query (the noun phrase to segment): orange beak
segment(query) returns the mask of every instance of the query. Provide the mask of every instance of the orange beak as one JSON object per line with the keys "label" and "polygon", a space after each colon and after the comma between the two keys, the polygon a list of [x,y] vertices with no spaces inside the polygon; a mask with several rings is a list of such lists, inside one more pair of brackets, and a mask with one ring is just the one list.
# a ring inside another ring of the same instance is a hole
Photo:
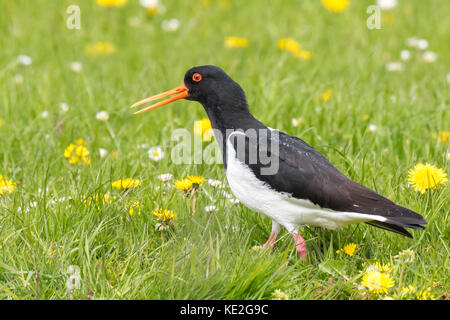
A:
{"label": "orange beak", "polygon": [[176,95],[170,98],[135,112],[135,114],[139,114],[159,107],[165,105],[174,101],[188,97],[188,88],[183,84],[171,90],[155,95],[140,101],[132,105],[130,108],[133,108],[140,105],[169,96]]}

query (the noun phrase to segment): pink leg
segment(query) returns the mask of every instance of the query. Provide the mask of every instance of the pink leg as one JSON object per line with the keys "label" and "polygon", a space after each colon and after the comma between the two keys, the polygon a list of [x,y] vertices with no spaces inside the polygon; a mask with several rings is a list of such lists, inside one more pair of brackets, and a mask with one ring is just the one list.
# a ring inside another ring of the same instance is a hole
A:
{"label": "pink leg", "polygon": [[277,238],[278,234],[278,232],[274,231],[272,231],[269,237],[269,238],[266,243],[261,246],[264,248],[265,248],[270,245],[272,250],[273,249],[275,248],[275,242]]}
{"label": "pink leg", "polygon": [[306,260],[306,256],[307,252],[306,243],[302,236],[301,235],[297,233],[293,233],[292,235],[296,245],[296,248],[300,258],[303,260]]}

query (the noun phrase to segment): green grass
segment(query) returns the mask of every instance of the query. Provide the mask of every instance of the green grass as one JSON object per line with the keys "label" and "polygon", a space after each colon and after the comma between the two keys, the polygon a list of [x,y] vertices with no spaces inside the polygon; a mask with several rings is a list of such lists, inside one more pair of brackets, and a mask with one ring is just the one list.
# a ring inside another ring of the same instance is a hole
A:
{"label": "green grass", "polygon": [[[199,1],[165,1],[166,14],[149,17],[135,0],[120,8],[102,8],[93,1],[0,1],[0,174],[18,182],[17,191],[0,197],[0,299],[85,299],[89,297],[111,299],[270,299],[277,288],[288,294],[291,299],[373,299],[399,296],[402,286],[412,285],[418,290],[430,288],[436,299],[445,298],[450,286],[449,255],[450,231],[449,224],[450,184],[421,195],[406,186],[409,169],[419,162],[430,162],[449,173],[449,142],[439,142],[430,135],[450,130],[449,85],[445,77],[450,71],[448,1],[402,1],[394,10],[382,13],[382,30],[368,30],[366,8],[374,1],[353,1],[347,10],[339,14],[328,12],[319,1],[282,1],[278,2],[212,0],[207,8]],[[326,155],[332,163],[352,179],[421,214],[430,222],[425,231],[413,231],[414,240],[363,224],[352,225],[336,231],[305,227],[301,231],[310,252],[306,263],[299,260],[289,234],[284,230],[275,252],[256,251],[251,248],[265,242],[270,232],[270,220],[240,205],[233,205],[206,183],[199,193],[195,216],[191,211],[191,200],[169,186],[161,185],[156,175],[171,172],[177,180],[193,174],[225,181],[222,165],[174,165],[170,158],[172,129],[180,128],[192,129],[194,121],[207,116],[200,104],[184,101],[135,117],[127,107],[139,99],[179,86],[188,67],[205,64],[219,65],[244,87],[252,113],[265,124],[301,138]],[[378,297],[358,288],[363,262],[392,263],[395,286]],[[397,61],[408,37],[426,38],[439,60],[426,64],[415,49],[403,72],[387,72],[386,62]],[[72,165],[63,157],[64,149],[79,138],[87,140],[92,162],[89,166]],[[277,49],[278,39],[291,36],[313,55],[305,62]],[[172,209],[178,214],[172,231],[159,232],[151,210],[158,207]],[[118,47],[115,53],[99,57],[85,57],[83,48],[99,41],[110,41]],[[142,185],[126,195],[111,188],[111,182],[126,177],[140,178]],[[81,30],[66,29],[67,7],[77,3],[81,9]],[[118,197],[111,203],[98,208],[85,206],[84,199],[108,192]],[[69,295],[66,285],[71,264],[80,268],[81,286]],[[141,144],[163,147],[167,157],[158,162],[150,161]],[[223,40],[228,36],[248,37],[249,46],[242,49],[226,49]],[[178,18],[181,26],[175,33],[162,32],[161,21],[170,18]],[[394,256],[406,248],[415,251],[415,261],[402,265]],[[130,200],[143,202],[142,214],[130,216],[126,208]],[[353,257],[334,253],[350,242],[360,245]],[[13,64],[19,54],[29,55],[34,61],[29,67]],[[83,71],[77,74],[68,67],[71,61],[82,61]],[[106,109],[111,117],[107,122],[97,121],[95,114]],[[333,93],[326,104],[318,97],[330,87]],[[135,29],[127,23],[131,17],[139,17],[141,24]],[[110,155],[100,160],[97,149],[106,148]],[[291,118],[302,117],[302,126],[292,127]],[[61,101],[71,106],[66,114],[58,109]],[[205,212],[204,207],[214,203],[216,212]],[[22,85],[12,81],[17,74],[23,77]],[[377,126],[375,133],[367,130],[369,123]],[[41,115],[44,110],[50,113],[45,120]]]}

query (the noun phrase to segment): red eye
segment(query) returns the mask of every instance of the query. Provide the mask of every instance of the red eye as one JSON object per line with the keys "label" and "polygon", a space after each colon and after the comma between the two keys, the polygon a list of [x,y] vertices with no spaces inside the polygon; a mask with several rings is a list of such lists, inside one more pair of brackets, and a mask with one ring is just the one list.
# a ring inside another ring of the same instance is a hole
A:
{"label": "red eye", "polygon": [[192,77],[192,79],[196,82],[198,82],[202,80],[202,75],[198,73],[194,73]]}

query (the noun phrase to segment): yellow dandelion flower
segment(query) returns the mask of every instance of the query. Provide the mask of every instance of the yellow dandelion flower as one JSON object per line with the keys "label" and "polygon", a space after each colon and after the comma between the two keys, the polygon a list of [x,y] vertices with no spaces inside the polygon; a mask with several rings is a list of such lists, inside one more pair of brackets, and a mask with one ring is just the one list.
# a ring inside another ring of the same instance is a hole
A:
{"label": "yellow dandelion flower", "polygon": [[17,184],[13,181],[8,179],[8,178],[1,175],[0,176],[0,195],[12,193],[17,187]]}
{"label": "yellow dandelion flower", "polygon": [[410,293],[414,294],[416,292],[415,288],[411,285],[408,285],[408,287],[402,287],[401,291],[401,295],[406,295]]}
{"label": "yellow dandelion flower", "polygon": [[279,49],[280,49],[292,52],[297,52],[302,49],[300,43],[295,40],[291,38],[283,38],[279,40],[277,44]]}
{"label": "yellow dandelion flower", "polygon": [[349,5],[349,0],[322,0],[322,3],[324,7],[330,11],[337,13],[339,13],[345,10]]}
{"label": "yellow dandelion flower", "polygon": [[78,139],[80,140],[77,140],[76,144],[71,144],[67,147],[65,148],[64,153],[64,157],[67,158],[70,164],[78,164],[76,163],[90,164],[91,162],[90,158],[89,157],[89,151],[86,147],[85,145],[88,144],[82,139]]}
{"label": "yellow dandelion flower", "polygon": [[413,187],[415,191],[419,191],[422,195],[429,189],[436,189],[439,185],[443,185],[447,183],[448,179],[446,174],[442,169],[428,163],[424,164],[420,163],[416,164],[414,168],[409,170],[408,175],[408,183]]}
{"label": "yellow dandelion flower", "polygon": [[171,210],[163,209],[159,209],[159,208],[153,210],[153,215],[154,215],[160,220],[164,222],[166,222],[176,218],[176,214]]}
{"label": "yellow dandelion flower", "polygon": [[200,176],[188,176],[188,178],[191,182],[193,186],[194,187],[198,187],[202,186],[203,182],[206,181],[205,178],[204,178]]}
{"label": "yellow dandelion flower", "polygon": [[393,287],[395,284],[395,282],[390,274],[382,272],[375,270],[370,270],[364,274],[362,279],[361,284],[365,287],[371,292],[377,294],[384,293],[388,293],[389,288]]}
{"label": "yellow dandelion flower", "polygon": [[142,204],[138,201],[133,201],[132,203],[131,201],[128,211],[129,215],[131,216],[135,213],[137,213],[139,215],[141,214]]}
{"label": "yellow dandelion flower", "polygon": [[283,38],[279,40],[277,44],[279,49],[284,50],[290,52],[297,58],[304,60],[309,60],[311,57],[311,53],[310,51],[301,49],[301,47],[300,43],[295,40],[291,38]]}
{"label": "yellow dandelion flower", "polygon": [[358,246],[358,245],[354,243],[350,243],[350,244],[345,245],[343,249],[344,253],[350,256],[353,256],[354,253]]}
{"label": "yellow dandelion flower", "polygon": [[192,188],[193,184],[191,180],[187,179],[181,179],[183,180],[179,180],[175,181],[174,186],[175,189],[181,190],[185,192],[189,191]]}
{"label": "yellow dandelion flower", "polygon": [[97,0],[97,2],[100,6],[111,7],[120,7],[126,4],[127,0]]}
{"label": "yellow dandelion flower", "polygon": [[248,39],[240,37],[235,37],[231,36],[225,38],[225,46],[228,48],[243,48],[248,46]]}
{"label": "yellow dandelion flower", "polygon": [[276,289],[272,294],[273,300],[289,300],[289,298],[288,294],[287,294],[282,291],[278,289]]}
{"label": "yellow dandelion flower", "polygon": [[112,187],[118,189],[118,190],[125,189],[135,188],[141,185],[141,181],[137,179],[127,178],[123,179],[122,179],[112,182]]}
{"label": "yellow dandelion flower", "polygon": [[364,121],[368,121],[369,119],[369,115],[368,114],[364,114],[362,117],[363,122]]}
{"label": "yellow dandelion flower", "polygon": [[110,54],[114,53],[117,49],[115,45],[113,43],[107,42],[97,42],[97,43],[90,45],[87,46],[84,51],[85,56],[97,56]]}
{"label": "yellow dandelion flower", "polygon": [[203,119],[195,121],[193,131],[194,131],[194,135],[201,136],[203,141],[211,141],[212,136],[213,138],[213,133],[211,124],[209,119],[207,118],[203,118]]}
{"label": "yellow dandelion flower", "polygon": [[328,102],[329,101],[331,97],[332,91],[331,89],[327,89],[326,91],[321,94],[321,97],[324,102]]}
{"label": "yellow dandelion flower", "polygon": [[312,56],[311,52],[307,50],[302,50],[302,49],[298,51],[293,54],[298,58],[303,60],[307,60],[311,59],[311,55]]}
{"label": "yellow dandelion flower", "polygon": [[429,288],[425,289],[423,289],[418,293],[416,295],[419,300],[435,300],[435,296],[432,294],[431,293],[431,289]]}
{"label": "yellow dandelion flower", "polygon": [[448,132],[442,131],[444,132],[440,132],[438,136],[438,142],[441,142],[439,143],[450,141],[450,132]]}

